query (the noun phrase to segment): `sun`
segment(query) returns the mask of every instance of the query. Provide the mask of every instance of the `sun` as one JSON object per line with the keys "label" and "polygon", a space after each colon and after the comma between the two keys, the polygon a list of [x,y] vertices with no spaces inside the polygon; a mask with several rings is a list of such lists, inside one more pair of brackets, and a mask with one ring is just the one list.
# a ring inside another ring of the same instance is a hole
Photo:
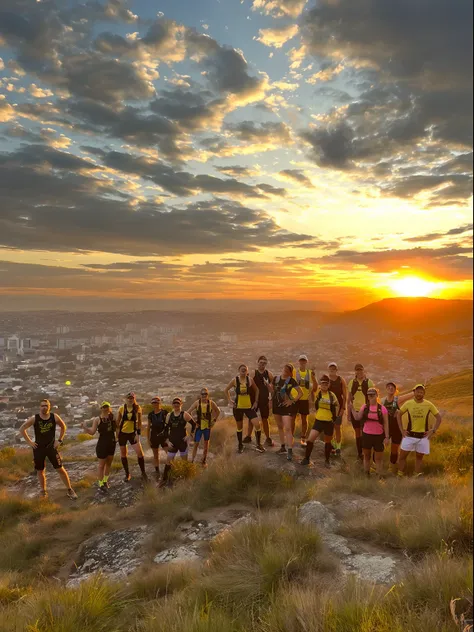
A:
{"label": "sun", "polygon": [[406,276],[408,277],[399,278],[392,280],[389,284],[393,291],[400,297],[425,297],[430,295],[436,288],[437,284],[415,276]]}

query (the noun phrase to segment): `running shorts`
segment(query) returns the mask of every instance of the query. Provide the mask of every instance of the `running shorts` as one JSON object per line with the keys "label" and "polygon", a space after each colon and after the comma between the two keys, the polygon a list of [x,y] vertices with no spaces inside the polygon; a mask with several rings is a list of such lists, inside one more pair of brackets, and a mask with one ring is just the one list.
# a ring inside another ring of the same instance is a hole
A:
{"label": "running shorts", "polygon": [[257,411],[262,419],[268,419],[270,415],[270,409],[269,400],[267,399],[258,402],[258,406]]}
{"label": "running shorts", "polygon": [[368,450],[372,449],[376,452],[384,452],[384,440],[385,436],[384,433],[380,434],[368,434],[364,432],[362,434],[362,448]]}
{"label": "running shorts", "polygon": [[273,415],[285,416],[296,417],[296,404],[292,404],[292,405],[288,407],[282,406],[278,406],[274,401],[272,408]]}
{"label": "running shorts", "polygon": [[401,449],[405,451],[410,452],[414,451],[420,454],[430,455],[430,442],[428,438],[403,437],[401,444]]}
{"label": "running shorts", "polygon": [[114,456],[116,448],[116,441],[112,441],[108,440],[102,441],[99,439],[96,445],[96,454],[97,458],[101,459],[105,459],[111,456]]}
{"label": "running shorts", "polygon": [[183,453],[187,452],[188,446],[187,442],[184,438],[180,439],[176,439],[173,441],[174,440],[170,437],[170,442],[168,450],[168,452],[172,454],[176,454],[178,452]]}
{"label": "running shorts", "polygon": [[254,419],[258,417],[258,415],[256,411],[252,408],[246,409],[240,409],[234,408],[233,411],[234,418],[236,422],[242,422],[244,418],[244,416],[246,416],[248,420],[252,421]]}
{"label": "running shorts", "polygon": [[304,400],[302,399],[297,402],[296,403],[296,413],[301,415],[305,415],[308,416],[310,412],[309,405],[309,400]]}
{"label": "running shorts", "polygon": [[198,444],[203,437],[204,441],[210,441],[211,430],[210,428],[200,429],[202,428],[197,428],[195,432],[195,436],[194,441]]}
{"label": "running shorts", "polygon": [[389,417],[389,436],[391,439],[392,444],[399,445],[402,440],[402,434],[398,425],[397,419],[393,417]]}
{"label": "running shorts", "polygon": [[118,438],[119,446],[123,447],[127,445],[127,443],[130,443],[130,445],[135,445],[137,442],[137,433],[135,432],[131,433],[127,433],[119,432]]}
{"label": "running shorts", "polygon": [[57,449],[52,445],[50,446],[39,446],[33,450],[33,457],[35,470],[40,471],[45,470],[45,463],[47,457],[54,469],[60,469],[62,466],[62,462],[61,457]]}
{"label": "running shorts", "polygon": [[330,421],[315,420],[312,429],[320,433],[324,433],[325,436],[333,436],[334,430],[334,422]]}
{"label": "running shorts", "polygon": [[164,449],[168,448],[168,444],[167,439],[164,434],[152,434],[154,433],[150,434],[150,445],[152,449],[159,449],[160,447]]}

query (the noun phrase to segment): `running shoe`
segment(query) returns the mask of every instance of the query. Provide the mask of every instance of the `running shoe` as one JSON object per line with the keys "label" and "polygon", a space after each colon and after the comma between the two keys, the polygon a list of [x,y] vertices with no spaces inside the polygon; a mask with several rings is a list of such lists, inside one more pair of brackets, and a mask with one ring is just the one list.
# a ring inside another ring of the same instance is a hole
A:
{"label": "running shoe", "polygon": [[278,455],[283,455],[287,453],[287,451],[286,447],[282,446],[281,446],[279,450],[277,452]]}
{"label": "running shoe", "polygon": [[256,449],[257,452],[262,453],[266,452],[266,451],[262,444],[257,444]]}
{"label": "running shoe", "polygon": [[129,482],[131,479],[132,478],[130,474],[128,473],[129,474],[125,474],[124,481],[125,482]]}
{"label": "running shoe", "polygon": [[403,478],[405,476],[404,472],[403,472],[399,470],[397,473],[397,476],[401,478]]}
{"label": "running shoe", "polygon": [[244,445],[242,444],[238,446],[238,453],[241,454],[244,452]]}
{"label": "running shoe", "polygon": [[98,485],[98,491],[102,493],[106,493],[107,491],[107,486],[106,488],[105,484],[102,483]]}
{"label": "running shoe", "polygon": [[265,440],[264,444],[265,446],[272,447],[274,446],[274,444],[273,440],[269,437]]}
{"label": "running shoe", "polygon": [[247,436],[243,439],[243,443],[248,444],[252,443],[252,438],[251,436]]}
{"label": "running shoe", "polygon": [[108,490],[110,489],[110,485],[107,480],[105,483],[104,481],[104,487]]}
{"label": "running shoe", "polygon": [[292,461],[293,459],[293,451],[290,447],[287,452],[287,459],[288,461]]}
{"label": "running shoe", "polygon": [[305,458],[300,461],[300,465],[302,465],[306,466],[310,465],[310,459],[305,457]]}
{"label": "running shoe", "polygon": [[340,458],[341,456],[341,449],[336,449],[335,452],[335,456],[336,458]]}
{"label": "running shoe", "polygon": [[301,438],[300,441],[300,445],[304,447],[306,447],[307,443],[305,439],[303,438]]}
{"label": "running shoe", "polygon": [[75,491],[71,488],[70,487],[67,491],[67,496],[72,500],[77,500],[78,497]]}
{"label": "running shoe", "polygon": [[423,472],[419,472],[421,473],[416,473],[415,476],[415,478],[418,478],[423,477]]}
{"label": "running shoe", "polygon": [[201,462],[201,466],[204,468],[207,468],[208,466],[208,464],[206,460],[202,460]]}

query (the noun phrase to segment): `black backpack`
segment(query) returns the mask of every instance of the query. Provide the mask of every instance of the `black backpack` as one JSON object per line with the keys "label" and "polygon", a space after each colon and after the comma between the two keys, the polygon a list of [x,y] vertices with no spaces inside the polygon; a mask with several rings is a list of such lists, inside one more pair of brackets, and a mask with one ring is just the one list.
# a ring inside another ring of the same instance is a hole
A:
{"label": "black backpack", "polygon": [[[334,421],[336,420],[337,412],[337,399],[330,390],[328,392],[330,399],[330,409],[332,414],[333,420]],[[316,412],[319,408],[319,404],[322,397],[322,392],[320,389],[315,399],[315,406]]]}
{"label": "black backpack", "polygon": [[352,397],[354,397],[356,393],[357,393],[359,389],[360,384],[361,388],[363,394],[365,398],[366,404],[368,404],[368,395],[367,395],[369,388],[369,381],[367,378],[363,380],[361,384],[359,383],[357,379],[353,379],[352,383],[351,392]]}
{"label": "black backpack", "polygon": [[[363,412],[362,419],[362,425],[364,425],[368,420],[368,419],[370,412],[370,406],[368,405],[367,404]],[[382,405],[379,403],[377,403],[377,414],[379,423],[383,425],[384,422],[382,410]]]}

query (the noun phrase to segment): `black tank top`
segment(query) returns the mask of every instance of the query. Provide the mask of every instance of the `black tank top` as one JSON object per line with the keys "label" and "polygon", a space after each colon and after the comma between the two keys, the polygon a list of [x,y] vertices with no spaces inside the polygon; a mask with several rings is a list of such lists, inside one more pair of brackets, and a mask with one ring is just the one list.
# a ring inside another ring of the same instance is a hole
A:
{"label": "black tank top", "polygon": [[112,413],[106,418],[99,418],[99,423],[97,429],[99,435],[99,439],[103,441],[114,441],[115,437],[116,423]]}
{"label": "black tank top", "polygon": [[343,389],[342,380],[340,376],[337,376],[336,380],[330,380],[330,389],[329,389],[336,397],[339,403],[339,405],[342,405],[343,401]]}
{"label": "black tank top", "polygon": [[51,413],[47,420],[42,419],[39,413],[35,415],[34,429],[35,437],[35,442],[40,446],[45,447],[49,447],[53,445],[55,440],[56,424],[54,413]]}
{"label": "black tank top", "polygon": [[167,414],[168,414],[166,410],[161,410],[157,412],[153,411],[149,413],[148,417],[150,424],[151,434],[156,435],[163,433],[165,426],[166,418]]}
{"label": "black tank top", "polygon": [[269,397],[269,389],[265,381],[269,382],[269,374],[267,369],[261,374],[256,368],[255,373],[254,380],[259,390],[259,401],[267,401]]}
{"label": "black tank top", "polygon": [[184,410],[177,416],[171,411],[168,422],[170,430],[170,439],[178,439],[176,440],[184,439],[186,435],[186,421],[184,417]]}

